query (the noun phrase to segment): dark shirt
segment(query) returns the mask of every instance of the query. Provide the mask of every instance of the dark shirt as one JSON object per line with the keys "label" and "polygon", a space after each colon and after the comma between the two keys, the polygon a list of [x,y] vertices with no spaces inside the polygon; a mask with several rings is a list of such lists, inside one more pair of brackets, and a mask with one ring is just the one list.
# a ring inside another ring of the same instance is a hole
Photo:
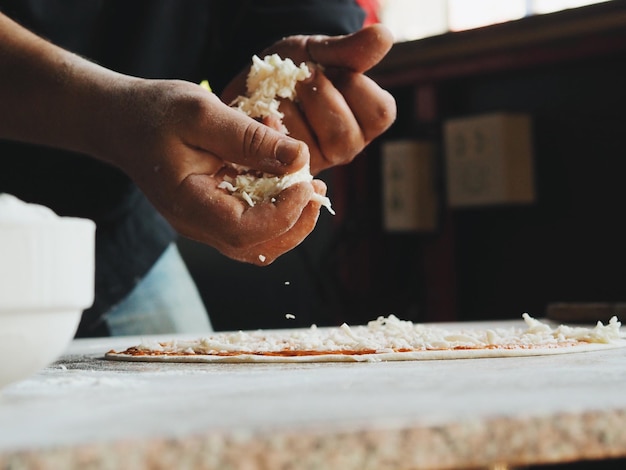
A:
{"label": "dark shirt", "polygon": [[[208,77],[214,91],[219,92],[235,74],[248,64],[252,55],[285,36],[293,34],[346,34],[361,27],[365,15],[353,0],[307,0],[243,1],[227,0],[0,0],[0,11],[50,41],[115,71],[144,78],[174,78],[197,82]],[[126,296],[148,271],[164,250],[175,238],[175,232],[156,211],[129,178],[119,170],[102,162],[66,151],[0,140],[0,191],[12,194],[26,201],[46,205],[60,215],[89,218],[96,222],[96,294],[93,306],[84,312],[77,336],[99,336],[107,333],[101,316]]]}

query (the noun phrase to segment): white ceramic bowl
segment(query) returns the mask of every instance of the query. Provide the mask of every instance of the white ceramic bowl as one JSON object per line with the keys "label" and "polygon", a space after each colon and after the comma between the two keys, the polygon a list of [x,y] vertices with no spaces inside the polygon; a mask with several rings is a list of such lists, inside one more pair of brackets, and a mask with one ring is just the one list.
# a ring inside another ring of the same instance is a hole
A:
{"label": "white ceramic bowl", "polygon": [[93,304],[94,292],[94,267],[95,224],[90,220],[74,218],[58,217],[46,208],[24,203],[6,194],[0,194],[0,388],[10,383],[26,378],[56,360],[68,345],[75,333],[83,310]]}

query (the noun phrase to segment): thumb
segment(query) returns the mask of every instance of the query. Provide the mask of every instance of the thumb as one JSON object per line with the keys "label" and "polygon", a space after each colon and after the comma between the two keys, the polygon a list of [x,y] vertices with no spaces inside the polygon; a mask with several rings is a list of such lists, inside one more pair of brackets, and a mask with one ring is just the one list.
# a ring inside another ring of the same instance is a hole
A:
{"label": "thumb", "polygon": [[267,126],[228,106],[223,106],[219,119],[214,119],[207,128],[212,130],[207,136],[206,149],[210,151],[225,161],[256,169],[267,173],[278,174],[291,173],[301,168],[309,162],[310,155],[307,145]]}
{"label": "thumb", "polygon": [[387,53],[393,45],[393,35],[385,26],[377,24],[362,29],[349,35],[333,37],[323,36],[307,36],[306,48],[311,60],[324,66],[348,68],[359,73],[367,71],[379,62]]}

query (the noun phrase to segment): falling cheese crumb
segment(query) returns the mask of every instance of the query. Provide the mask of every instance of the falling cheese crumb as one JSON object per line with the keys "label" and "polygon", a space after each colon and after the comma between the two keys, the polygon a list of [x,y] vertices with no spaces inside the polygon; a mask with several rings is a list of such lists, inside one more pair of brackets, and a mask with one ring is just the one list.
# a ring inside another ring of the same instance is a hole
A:
{"label": "falling cheese crumb", "polygon": [[295,315],[287,313],[285,316],[286,319],[295,319]]}

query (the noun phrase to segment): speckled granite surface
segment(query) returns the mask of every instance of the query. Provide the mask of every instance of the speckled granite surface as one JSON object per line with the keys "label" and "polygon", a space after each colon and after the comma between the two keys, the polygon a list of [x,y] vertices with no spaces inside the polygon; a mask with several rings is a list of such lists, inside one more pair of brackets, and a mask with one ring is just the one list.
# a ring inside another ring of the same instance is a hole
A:
{"label": "speckled granite surface", "polygon": [[78,340],[60,361],[30,379],[7,387],[0,396],[0,469],[216,469],[353,469],[472,468],[502,463],[521,465],[626,456],[626,349],[558,356],[394,363],[316,364],[149,364],[102,361],[102,353],[112,347],[134,344],[134,338],[109,340]]}

